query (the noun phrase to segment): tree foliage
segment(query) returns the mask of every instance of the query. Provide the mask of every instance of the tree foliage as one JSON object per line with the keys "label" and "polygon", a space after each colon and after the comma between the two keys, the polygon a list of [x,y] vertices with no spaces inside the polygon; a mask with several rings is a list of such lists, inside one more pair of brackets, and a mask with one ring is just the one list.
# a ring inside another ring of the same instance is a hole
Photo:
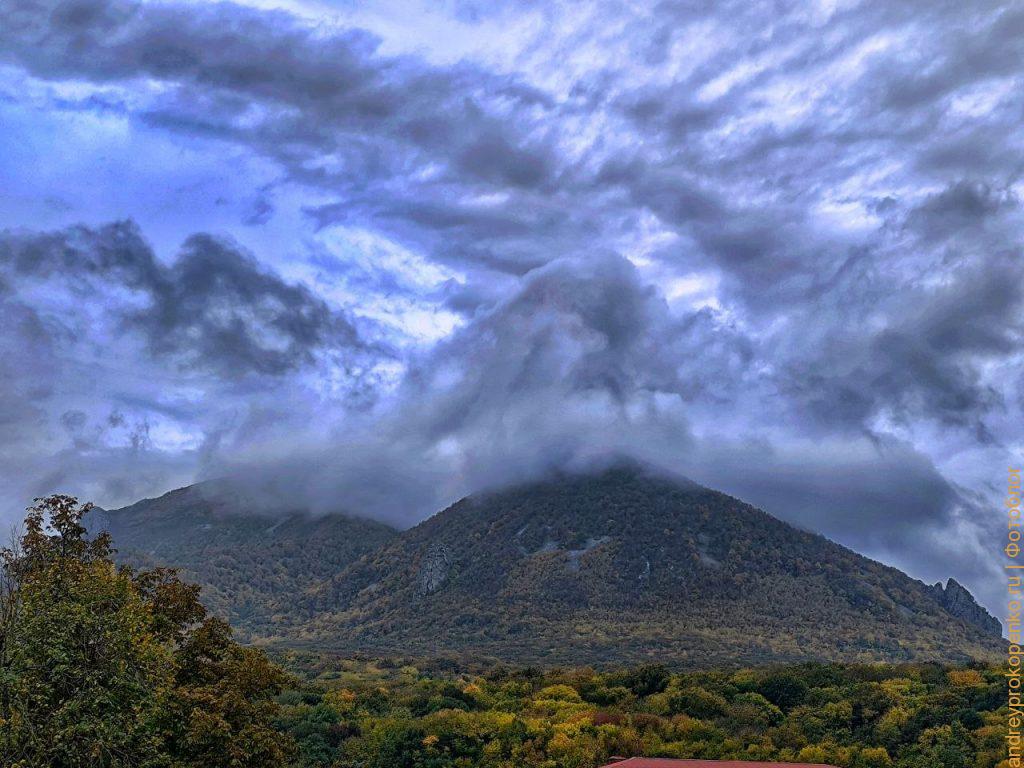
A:
{"label": "tree foliage", "polygon": [[281,766],[288,760],[289,743],[269,725],[276,712],[275,696],[287,679],[261,652],[234,644],[226,623],[208,616],[199,599],[198,588],[180,581],[172,569],[137,571],[113,564],[111,540],[105,533],[89,539],[81,519],[91,509],[69,496],[41,498],[28,512],[24,533],[14,547],[3,550],[0,598],[0,764],[17,768],[139,767],[154,768]]}
{"label": "tree foliage", "polygon": [[998,667],[975,665],[953,669],[931,664],[876,665],[808,664],[782,667],[676,672],[650,665],[630,670],[552,669],[545,671],[478,668],[473,674],[434,666],[431,673],[407,664],[335,659],[295,653],[288,661],[312,681],[283,695],[280,727],[294,736],[300,749],[298,764],[308,768],[595,768],[613,755],[818,763],[848,768],[1002,768],[1005,757],[1005,687]]}

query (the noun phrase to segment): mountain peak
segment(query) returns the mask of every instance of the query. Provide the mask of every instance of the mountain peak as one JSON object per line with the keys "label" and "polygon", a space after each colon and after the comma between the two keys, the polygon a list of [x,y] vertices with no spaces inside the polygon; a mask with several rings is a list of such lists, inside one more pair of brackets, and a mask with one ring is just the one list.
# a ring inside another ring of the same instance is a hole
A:
{"label": "mountain peak", "polygon": [[972,593],[953,578],[949,578],[944,589],[940,581],[931,587],[937,600],[950,614],[991,634],[1000,635],[1002,631],[1002,623],[976,601]]}
{"label": "mountain peak", "polygon": [[586,471],[558,473],[541,481],[468,497],[391,540],[382,550],[353,564],[318,591],[310,603],[306,634],[353,649],[418,654],[445,650],[522,662],[611,663],[657,658],[687,665],[833,659],[858,660],[963,659],[996,655],[1000,638],[952,611],[966,599],[944,602],[926,585],[818,536],[796,529],[732,497],[633,462],[616,462]]}
{"label": "mountain peak", "polygon": [[613,487],[628,484],[659,483],[670,485],[680,490],[699,491],[709,490],[697,483],[660,465],[640,460],[626,454],[615,453],[582,458],[554,467],[532,479],[475,492],[469,498],[478,500],[512,492],[561,487]]}

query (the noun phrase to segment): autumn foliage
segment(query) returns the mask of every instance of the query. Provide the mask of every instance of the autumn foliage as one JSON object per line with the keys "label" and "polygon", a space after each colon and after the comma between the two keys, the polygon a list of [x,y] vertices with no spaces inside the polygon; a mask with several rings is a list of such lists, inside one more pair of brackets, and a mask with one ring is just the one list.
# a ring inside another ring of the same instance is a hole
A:
{"label": "autumn foliage", "polygon": [[3,550],[0,602],[0,764],[14,768],[75,768],[79,766],[161,768],[275,767],[287,763],[291,743],[270,726],[276,707],[274,699],[287,677],[259,651],[233,643],[228,625],[208,615],[199,600],[198,587],[180,581],[172,569],[139,571],[113,564],[111,539],[105,533],[90,539],[81,518],[91,509],[71,497],[58,495],[39,500],[28,512],[24,533],[13,547]]}

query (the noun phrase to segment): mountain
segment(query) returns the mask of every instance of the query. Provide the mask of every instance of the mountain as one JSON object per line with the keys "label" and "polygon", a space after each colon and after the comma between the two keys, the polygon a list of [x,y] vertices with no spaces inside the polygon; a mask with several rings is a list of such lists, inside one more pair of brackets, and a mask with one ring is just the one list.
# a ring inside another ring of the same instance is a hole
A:
{"label": "mountain", "polygon": [[287,504],[274,509],[221,480],[186,487],[113,511],[96,509],[86,518],[90,530],[110,530],[120,560],[142,566],[163,565],[179,567],[185,577],[202,585],[202,599],[212,611],[230,620],[244,639],[267,633],[282,612],[287,614],[299,595],[338,573],[361,556],[378,549],[398,532],[379,522],[340,514],[310,515],[300,509],[289,510]]}
{"label": "mountain", "polygon": [[658,660],[683,665],[780,662],[820,659],[852,661],[995,658],[1003,647],[998,625],[959,584],[931,587],[814,534],[798,530],[741,501],[683,480],[668,479],[629,465],[588,476],[561,476],[544,482],[468,497],[358,559],[315,590],[274,631],[278,640],[295,640],[339,649],[417,655],[455,654],[530,663],[601,664]]}
{"label": "mountain", "polygon": [[314,516],[245,493],[225,482],[202,483],[112,511],[95,510],[90,528],[110,530],[122,560],[141,565],[174,565],[203,586],[202,597],[211,609],[233,622],[242,638],[346,652],[498,659],[516,663],[603,664],[656,660],[686,666],[828,659],[851,661],[993,658],[1001,652],[1000,626],[957,581],[929,586],[816,535],[801,531],[727,495],[631,464],[594,474],[556,476],[542,482],[471,496],[401,534],[380,523],[340,514]]}

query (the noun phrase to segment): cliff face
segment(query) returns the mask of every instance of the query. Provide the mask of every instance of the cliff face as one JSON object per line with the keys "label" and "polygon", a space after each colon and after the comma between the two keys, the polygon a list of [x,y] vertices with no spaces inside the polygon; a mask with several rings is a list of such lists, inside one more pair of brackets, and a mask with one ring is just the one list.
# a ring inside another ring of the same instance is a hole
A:
{"label": "cliff face", "polygon": [[1002,631],[1002,626],[999,620],[992,616],[988,611],[978,604],[971,593],[954,579],[949,578],[944,589],[941,582],[933,585],[931,589],[937,601],[952,615],[964,621],[981,629],[988,634],[1000,635]]}

